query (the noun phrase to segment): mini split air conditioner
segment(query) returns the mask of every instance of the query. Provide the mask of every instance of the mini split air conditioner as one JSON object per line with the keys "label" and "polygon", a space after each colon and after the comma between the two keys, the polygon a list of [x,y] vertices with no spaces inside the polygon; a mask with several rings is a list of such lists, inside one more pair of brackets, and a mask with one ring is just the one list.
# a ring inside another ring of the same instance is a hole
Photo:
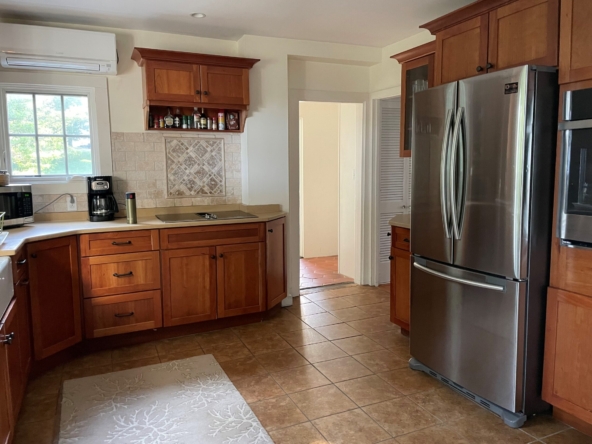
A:
{"label": "mini split air conditioner", "polygon": [[17,24],[0,23],[0,65],[5,68],[60,71],[108,75],[117,75],[117,58],[115,34],[100,32]]}

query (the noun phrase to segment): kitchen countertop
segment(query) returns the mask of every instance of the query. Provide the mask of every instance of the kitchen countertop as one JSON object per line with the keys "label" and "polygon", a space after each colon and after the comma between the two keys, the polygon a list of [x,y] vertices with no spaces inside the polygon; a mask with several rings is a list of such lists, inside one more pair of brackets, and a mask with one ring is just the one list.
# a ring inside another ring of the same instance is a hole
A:
{"label": "kitchen countertop", "polygon": [[410,229],[410,220],[411,214],[409,213],[405,213],[407,214],[398,214],[391,218],[389,222],[390,225],[393,226],[397,227]]}
{"label": "kitchen countertop", "polygon": [[138,217],[138,224],[127,224],[126,218],[120,218],[113,221],[105,222],[75,221],[59,221],[37,222],[17,228],[8,228],[4,230],[10,233],[6,240],[0,247],[0,256],[13,256],[20,247],[25,243],[71,235],[117,231],[125,231],[203,226],[265,222],[277,219],[286,215],[287,213],[278,211],[265,213],[250,212],[258,217],[256,218],[192,222],[184,222],[164,223],[154,216],[146,217]]}

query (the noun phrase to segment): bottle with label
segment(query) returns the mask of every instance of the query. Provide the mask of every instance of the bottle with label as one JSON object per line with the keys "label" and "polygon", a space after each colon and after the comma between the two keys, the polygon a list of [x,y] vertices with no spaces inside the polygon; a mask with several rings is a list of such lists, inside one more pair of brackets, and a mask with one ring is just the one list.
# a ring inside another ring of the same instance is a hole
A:
{"label": "bottle with label", "polygon": [[205,113],[205,109],[203,107],[202,110],[200,120],[200,129],[207,129],[207,117]]}
{"label": "bottle with label", "polygon": [[187,116],[183,115],[182,118],[182,127],[183,129],[187,129],[188,127],[187,120]]}
{"label": "bottle with label", "polygon": [[154,117],[152,113],[149,113],[149,119],[148,126],[149,128],[153,128],[155,127],[154,122]]}
{"label": "bottle with label", "polygon": [[209,116],[207,119],[207,129],[210,130],[212,129],[212,120]]}
{"label": "bottle with label", "polygon": [[198,111],[197,107],[194,107],[193,112],[193,128],[198,129],[199,129],[200,125],[199,126],[200,119],[200,115]]}
{"label": "bottle with label", "polygon": [[212,120],[212,130],[218,130],[218,126],[217,121],[214,117]]}
{"label": "bottle with label", "polygon": [[174,127],[176,128],[180,128],[182,123],[182,117],[181,112],[179,108],[177,108],[175,113],[174,120]]}
{"label": "bottle with label", "polygon": [[172,128],[174,124],[174,118],[172,114],[171,113],[170,108],[167,109],[167,114],[164,118],[165,129],[166,128]]}
{"label": "bottle with label", "polygon": [[159,128],[163,128],[165,127],[164,120],[164,116],[160,115],[158,117],[158,126]]}
{"label": "bottle with label", "polygon": [[225,130],[225,115],[223,110],[220,110],[218,113],[218,129],[221,130]]}

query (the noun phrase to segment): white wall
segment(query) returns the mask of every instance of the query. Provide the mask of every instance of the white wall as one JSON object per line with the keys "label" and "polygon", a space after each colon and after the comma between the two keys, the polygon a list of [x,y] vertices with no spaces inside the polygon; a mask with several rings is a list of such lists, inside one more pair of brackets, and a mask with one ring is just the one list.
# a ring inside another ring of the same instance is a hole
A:
{"label": "white wall", "polygon": [[339,147],[340,105],[336,103],[300,102],[300,118],[302,122],[302,151],[301,158],[302,184],[301,207],[303,212],[301,216],[302,224],[300,228],[302,249],[301,256],[305,258],[332,256],[338,255],[339,197],[340,186],[339,173],[340,145]]}
{"label": "white wall", "polygon": [[339,104],[339,111],[339,191],[338,254],[338,273],[353,278],[356,274],[356,257],[360,251],[357,245],[360,238],[360,234],[356,212],[356,195],[358,194],[356,177],[358,173],[356,166],[357,154],[361,149],[363,141],[363,104]]}

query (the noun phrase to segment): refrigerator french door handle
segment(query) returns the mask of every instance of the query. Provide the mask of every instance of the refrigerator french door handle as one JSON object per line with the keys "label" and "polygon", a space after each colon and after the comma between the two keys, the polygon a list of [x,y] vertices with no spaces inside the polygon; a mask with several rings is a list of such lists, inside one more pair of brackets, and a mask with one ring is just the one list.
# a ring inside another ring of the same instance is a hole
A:
{"label": "refrigerator french door handle", "polygon": [[505,287],[500,285],[490,284],[479,282],[477,282],[461,278],[451,276],[444,273],[433,270],[418,263],[414,261],[413,266],[418,269],[429,274],[454,282],[462,284],[481,288],[498,291],[505,291]]}
{"label": "refrigerator french door handle", "polygon": [[453,110],[449,109],[447,112],[444,129],[445,133],[442,146],[441,153],[440,178],[440,191],[441,209],[444,231],[447,238],[451,238],[452,232],[451,234],[450,220],[448,212],[449,205],[448,198],[448,189],[446,165],[447,165],[449,147],[450,133],[450,128],[452,121]]}
{"label": "refrigerator french door handle", "polygon": [[454,237],[458,240],[461,240],[459,210],[456,195],[457,194],[456,187],[456,161],[459,144],[460,130],[464,112],[464,107],[459,107],[456,114],[454,131],[453,131],[450,166],[449,183],[449,197],[451,209],[452,223]]}

